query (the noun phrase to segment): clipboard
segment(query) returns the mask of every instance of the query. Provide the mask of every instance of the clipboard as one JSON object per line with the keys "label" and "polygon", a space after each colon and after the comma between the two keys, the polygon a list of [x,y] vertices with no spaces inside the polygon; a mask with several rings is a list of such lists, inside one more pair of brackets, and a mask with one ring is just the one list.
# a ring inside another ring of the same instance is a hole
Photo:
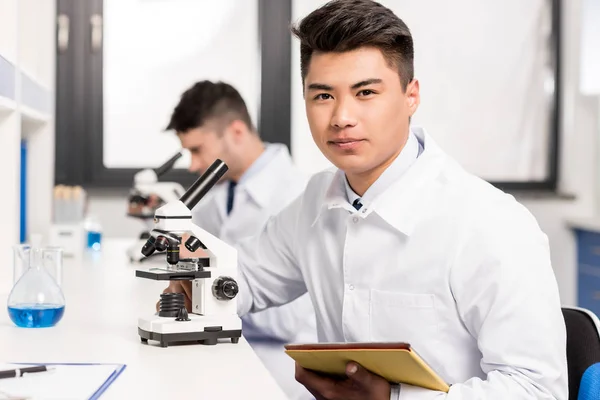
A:
{"label": "clipboard", "polygon": [[[40,398],[37,392],[31,392],[36,389],[57,399],[62,396],[66,398],[83,398],[81,393],[85,392],[84,397],[88,400],[97,400],[121,374],[126,368],[126,364],[112,363],[12,363],[2,365],[1,368],[28,365],[43,365],[55,367],[55,371],[32,374],[26,377],[6,379],[0,380],[0,389],[5,393],[15,396]],[[73,385],[73,381],[79,378],[86,378],[78,380],[78,385]]]}
{"label": "clipboard", "polygon": [[417,353],[408,343],[391,343],[376,342],[372,343],[329,343],[291,344],[285,345],[285,352],[303,368],[331,375],[345,376],[347,362],[354,361],[369,371],[382,377],[392,383],[404,383],[446,393],[449,391],[449,386]]}

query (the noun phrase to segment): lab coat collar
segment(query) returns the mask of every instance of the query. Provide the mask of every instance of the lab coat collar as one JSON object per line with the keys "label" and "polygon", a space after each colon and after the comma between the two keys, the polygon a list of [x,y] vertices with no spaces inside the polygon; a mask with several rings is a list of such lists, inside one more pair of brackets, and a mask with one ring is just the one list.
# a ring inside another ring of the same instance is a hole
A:
{"label": "lab coat collar", "polygon": [[351,207],[346,198],[344,182],[345,176],[344,172],[337,169],[325,194],[323,203],[314,220],[313,225],[317,222],[324,209],[343,208],[365,219],[373,211],[380,216],[390,225],[407,236],[411,235],[426,206],[421,200],[424,186],[429,183],[442,171],[442,165],[446,158],[445,154],[423,128],[412,127],[412,131],[423,146],[423,152],[410,168],[397,180],[378,196],[358,211]]}
{"label": "lab coat collar", "polygon": [[[266,156],[270,158],[268,162],[258,171],[240,183],[240,189],[245,190],[252,199],[259,207],[264,208],[268,206],[270,200],[273,196],[275,190],[282,189],[275,187],[274,182],[277,182],[279,177],[290,172],[293,166],[292,160],[289,151],[285,145],[279,144],[267,144],[265,151],[262,156]],[[273,152],[267,155],[266,152]]]}

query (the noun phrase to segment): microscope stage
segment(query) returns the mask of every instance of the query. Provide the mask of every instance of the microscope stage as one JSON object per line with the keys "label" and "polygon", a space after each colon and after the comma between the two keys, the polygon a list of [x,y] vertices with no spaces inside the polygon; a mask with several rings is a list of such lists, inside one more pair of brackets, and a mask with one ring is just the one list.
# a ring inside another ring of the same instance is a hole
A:
{"label": "microscope stage", "polygon": [[140,269],[136,270],[136,277],[145,278],[155,280],[191,280],[203,278],[210,278],[211,274],[209,270],[202,269],[209,266],[209,258],[192,259],[201,268],[176,267],[166,266],[164,265],[151,267],[147,269]]}

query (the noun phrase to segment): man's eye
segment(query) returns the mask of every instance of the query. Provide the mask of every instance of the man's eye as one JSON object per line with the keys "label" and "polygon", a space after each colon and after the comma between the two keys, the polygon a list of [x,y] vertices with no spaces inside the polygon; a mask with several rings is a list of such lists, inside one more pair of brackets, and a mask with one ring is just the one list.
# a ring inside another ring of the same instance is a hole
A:
{"label": "man's eye", "polygon": [[363,90],[361,90],[358,94],[362,96],[368,96],[373,94],[376,93],[371,90],[367,89]]}
{"label": "man's eye", "polygon": [[318,94],[315,98],[315,100],[326,100],[332,98],[331,95],[330,95],[326,93],[320,93],[322,94]]}

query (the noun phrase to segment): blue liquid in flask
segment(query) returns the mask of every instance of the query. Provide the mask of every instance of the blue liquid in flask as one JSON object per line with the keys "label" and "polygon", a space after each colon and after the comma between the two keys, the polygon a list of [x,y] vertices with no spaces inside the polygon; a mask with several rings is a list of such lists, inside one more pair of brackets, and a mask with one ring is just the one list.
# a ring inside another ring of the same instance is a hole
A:
{"label": "blue liquid in flask", "polygon": [[8,307],[8,312],[11,319],[18,327],[31,328],[40,328],[51,327],[58,323],[62,319],[65,307],[64,305],[46,304],[21,304]]}
{"label": "blue liquid in flask", "polygon": [[101,249],[101,242],[102,236],[101,232],[90,231],[87,235],[87,247],[96,251],[102,250]]}

